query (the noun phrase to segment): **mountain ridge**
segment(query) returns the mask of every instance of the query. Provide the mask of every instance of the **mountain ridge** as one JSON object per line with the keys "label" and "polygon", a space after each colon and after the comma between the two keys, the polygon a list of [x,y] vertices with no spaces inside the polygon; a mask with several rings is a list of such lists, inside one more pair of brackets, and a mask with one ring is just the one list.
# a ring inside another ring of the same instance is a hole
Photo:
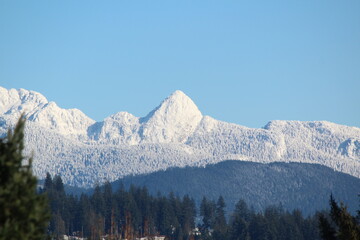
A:
{"label": "mountain ridge", "polygon": [[262,128],[251,128],[221,121],[203,115],[192,100],[181,91],[176,91],[145,117],[138,117],[126,112],[118,112],[98,123],[77,109],[62,109],[39,93],[22,89],[7,89],[0,87],[0,136],[6,134],[8,128],[12,128],[23,111],[27,120],[26,131],[26,152],[35,152],[34,172],[42,179],[47,171],[53,174],[61,174],[67,184],[90,187],[96,182],[106,179],[111,181],[124,176],[163,170],[170,167],[203,166],[229,159],[233,159],[267,163],[277,161],[318,163],[360,178],[360,128],[346,126],[324,121],[270,121]]}
{"label": "mountain ridge", "polygon": [[[194,198],[198,206],[204,196],[208,199],[217,200],[220,195],[225,199],[227,208],[229,212],[233,211],[235,206],[239,199],[244,200],[258,211],[262,211],[266,207],[272,205],[281,205],[288,211],[299,209],[306,215],[313,214],[317,211],[327,209],[330,193],[339,201],[343,202],[347,206],[350,211],[355,213],[358,208],[358,197],[356,193],[359,191],[360,183],[360,179],[343,173],[334,171],[327,167],[316,164],[274,162],[266,164],[243,161],[226,160],[215,164],[210,164],[205,167],[199,167],[173,168],[148,174],[133,176],[128,176],[111,183],[115,192],[122,184],[126,187],[133,185],[140,187],[146,186],[150,193],[154,195],[158,193],[165,195],[172,193],[181,197],[187,194]],[[178,179],[184,179],[179,182]]]}

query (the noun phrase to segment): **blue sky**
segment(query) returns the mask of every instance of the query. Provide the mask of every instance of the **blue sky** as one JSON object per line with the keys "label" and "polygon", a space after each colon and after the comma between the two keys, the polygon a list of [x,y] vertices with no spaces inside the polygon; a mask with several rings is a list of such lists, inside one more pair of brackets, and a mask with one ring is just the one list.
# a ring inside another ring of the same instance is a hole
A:
{"label": "blue sky", "polygon": [[216,1],[16,1],[0,0],[0,85],[6,88],[23,88],[40,92],[63,108],[77,108],[97,121],[119,111],[127,111],[139,117],[144,116],[175,90],[182,90],[192,98],[204,115],[209,115],[217,119],[252,127],[262,127],[270,120],[325,120],[341,124],[360,127],[360,1]]}

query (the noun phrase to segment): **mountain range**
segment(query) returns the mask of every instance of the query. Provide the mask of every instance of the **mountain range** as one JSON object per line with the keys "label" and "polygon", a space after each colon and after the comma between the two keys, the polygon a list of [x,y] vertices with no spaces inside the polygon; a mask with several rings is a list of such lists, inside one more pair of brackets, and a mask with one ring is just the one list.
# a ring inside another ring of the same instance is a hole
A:
{"label": "mountain range", "polygon": [[61,109],[55,102],[50,102],[40,93],[23,89],[7,89],[0,87],[0,136],[4,136],[10,127],[12,129],[23,112],[27,120],[25,135],[26,155],[34,154],[33,168],[36,175],[43,179],[47,171],[53,175],[60,174],[66,184],[82,187],[90,187],[105,180],[113,181],[125,176],[149,173],[174,167],[204,166],[230,159],[235,160],[265,163],[276,162],[295,162],[320,164],[341,172],[360,178],[360,128],[341,125],[325,121],[271,121],[262,128],[255,129],[221,121],[203,115],[193,101],[181,91],[175,91],[145,117],[138,117],[126,112],[120,112],[106,118],[100,122],[96,122],[77,109]]}

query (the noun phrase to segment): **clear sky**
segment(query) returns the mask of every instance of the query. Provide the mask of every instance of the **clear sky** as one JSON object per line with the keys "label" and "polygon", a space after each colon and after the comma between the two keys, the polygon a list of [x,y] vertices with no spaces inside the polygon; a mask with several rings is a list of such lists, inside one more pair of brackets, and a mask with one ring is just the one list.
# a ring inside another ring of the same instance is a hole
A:
{"label": "clear sky", "polygon": [[217,119],[250,127],[262,127],[270,120],[325,120],[341,124],[360,127],[360,1],[319,0],[291,1],[201,1],[118,1],[73,1],[34,1],[0,0],[0,85],[6,88],[23,88],[40,92],[63,108],[78,108],[90,117],[98,121],[116,112],[126,111],[140,117],[144,116],[175,90],[180,89],[192,98],[204,115],[209,115]]}

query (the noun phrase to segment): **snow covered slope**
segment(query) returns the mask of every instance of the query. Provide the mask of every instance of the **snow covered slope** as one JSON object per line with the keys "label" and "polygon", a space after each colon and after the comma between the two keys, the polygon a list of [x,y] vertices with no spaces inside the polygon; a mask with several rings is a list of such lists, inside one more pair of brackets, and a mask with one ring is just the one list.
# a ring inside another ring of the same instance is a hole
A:
{"label": "snow covered slope", "polygon": [[53,174],[61,174],[67,184],[85,187],[91,187],[94,183],[106,180],[112,181],[124,176],[157,171],[171,167],[200,166],[230,159],[260,162],[272,162],[277,161],[318,163],[360,178],[360,128],[344,126],[328,122],[271,121],[264,128],[254,129],[219,121],[207,116],[203,116],[193,101],[181,91],[176,91],[145,117],[140,118],[126,112],[119,112],[105,119],[101,122],[96,122],[77,109],[62,109],[53,102],[48,102],[46,98],[39,93],[22,89],[17,90],[13,89],[8,90],[0,87],[0,135],[5,136],[8,128],[13,127],[22,112],[28,119],[26,129],[26,154],[35,153],[34,171],[40,178],[44,177],[47,171]]}
{"label": "snow covered slope", "polygon": [[88,127],[96,122],[88,117],[78,109],[70,109],[68,110],[59,108],[54,102],[48,102],[46,98],[39,93],[22,89],[17,90],[13,89],[7,90],[1,87],[0,88],[0,116],[7,124],[7,126],[11,126],[16,123],[21,114],[25,112],[25,117],[30,121],[39,125],[46,129],[53,130],[65,136],[67,135],[71,135],[79,137],[83,137],[87,135],[87,131]]}

